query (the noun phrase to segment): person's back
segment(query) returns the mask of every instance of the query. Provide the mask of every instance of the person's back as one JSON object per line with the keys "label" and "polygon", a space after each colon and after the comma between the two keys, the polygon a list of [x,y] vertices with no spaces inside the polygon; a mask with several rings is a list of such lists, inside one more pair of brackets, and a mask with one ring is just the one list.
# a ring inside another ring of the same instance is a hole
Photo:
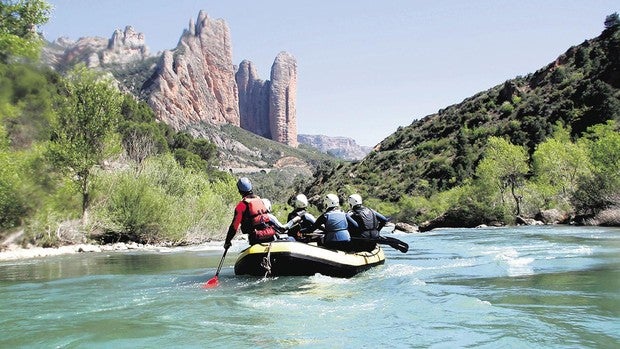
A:
{"label": "person's back", "polygon": [[387,221],[387,218],[375,211],[367,207],[362,205],[362,200],[360,195],[356,194],[349,195],[349,203],[351,207],[350,215],[356,224],[350,226],[350,231],[353,236],[359,238],[374,239],[379,238],[380,234],[378,234]]}
{"label": "person's back", "polygon": [[295,198],[293,205],[295,207],[293,211],[288,214],[287,220],[290,222],[298,218],[299,218],[296,224],[291,227],[288,232],[288,235],[296,238],[294,239],[301,241],[305,241],[303,234],[310,232],[310,229],[316,220],[314,216],[307,211],[308,201],[304,194],[298,194]]}
{"label": "person's back", "polygon": [[242,196],[242,200],[236,205],[232,223],[229,228],[224,245],[225,249],[230,248],[232,239],[240,227],[243,234],[247,234],[250,245],[263,242],[273,241],[276,233],[274,228],[270,223],[268,212],[262,200],[257,196],[253,194],[251,182],[247,178],[243,177],[237,183],[238,190]]}
{"label": "person's back", "polygon": [[329,210],[324,213],[325,219],[324,229],[325,239],[326,242],[337,241],[350,241],[350,235],[348,231],[348,224],[347,220],[346,213],[341,210],[337,208],[332,208],[334,209]]}
{"label": "person's back", "polygon": [[317,219],[310,229],[313,231],[319,228],[322,228],[324,236],[323,245],[330,248],[342,249],[346,249],[351,239],[348,229],[348,226],[350,218],[339,207],[339,198],[334,194],[327,194],[325,201],[325,205],[327,206],[327,210],[320,216]]}

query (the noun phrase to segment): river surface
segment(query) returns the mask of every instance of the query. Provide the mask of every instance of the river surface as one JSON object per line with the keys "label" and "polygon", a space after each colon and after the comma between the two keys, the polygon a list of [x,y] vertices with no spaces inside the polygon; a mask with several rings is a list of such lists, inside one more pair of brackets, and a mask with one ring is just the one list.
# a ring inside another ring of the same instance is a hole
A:
{"label": "river surface", "polygon": [[236,241],[228,254],[216,288],[204,289],[200,286],[214,275],[223,250],[218,246],[174,249],[163,252],[104,252],[0,262],[0,348],[389,348],[620,348],[620,229],[596,227],[587,228],[545,226],[484,229],[443,229],[421,234],[396,234],[388,235],[410,243],[410,251],[405,255],[385,245],[386,263],[349,279],[340,279],[318,275],[307,277],[256,278],[235,276],[232,265],[245,243]]}

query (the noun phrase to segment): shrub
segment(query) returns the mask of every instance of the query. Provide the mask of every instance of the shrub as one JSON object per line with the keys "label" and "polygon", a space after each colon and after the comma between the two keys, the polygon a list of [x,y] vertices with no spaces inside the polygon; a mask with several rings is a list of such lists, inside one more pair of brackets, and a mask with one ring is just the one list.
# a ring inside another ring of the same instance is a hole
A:
{"label": "shrub", "polygon": [[226,227],[230,222],[233,204],[238,200],[234,179],[228,176],[214,180],[203,173],[188,171],[180,167],[170,155],[147,158],[141,172],[130,170],[105,174],[98,186],[104,190],[98,193],[99,198],[96,210],[96,223],[105,233],[102,238],[106,241],[136,241],[145,243],[164,242],[175,244],[182,244],[190,241],[197,242],[224,236]]}

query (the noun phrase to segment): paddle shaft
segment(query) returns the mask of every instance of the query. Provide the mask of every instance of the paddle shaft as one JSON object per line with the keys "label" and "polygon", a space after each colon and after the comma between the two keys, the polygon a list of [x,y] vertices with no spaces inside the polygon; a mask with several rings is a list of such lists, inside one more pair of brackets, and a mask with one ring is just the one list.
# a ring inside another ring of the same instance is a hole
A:
{"label": "paddle shaft", "polygon": [[226,248],[219,263],[215,276],[216,278],[219,274],[221,269],[226,255],[228,250],[228,248]]}

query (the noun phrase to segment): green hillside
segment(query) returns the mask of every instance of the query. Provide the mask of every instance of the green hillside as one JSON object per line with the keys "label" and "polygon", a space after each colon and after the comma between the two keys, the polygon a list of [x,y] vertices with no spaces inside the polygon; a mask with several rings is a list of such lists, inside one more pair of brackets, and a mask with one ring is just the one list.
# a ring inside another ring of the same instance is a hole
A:
{"label": "green hillside", "polygon": [[[572,140],[578,139],[591,126],[614,120],[620,124],[620,31],[616,25],[608,25],[600,36],[569,49],[555,61],[534,73],[511,80],[470,97],[459,103],[440,110],[435,114],[414,121],[411,125],[399,128],[395,133],[383,140],[375,150],[360,162],[318,173],[314,182],[307,190],[313,196],[329,191],[335,191],[344,197],[352,191],[386,202],[397,203],[408,197],[430,198],[439,193],[458,188],[476,178],[476,170],[490,137],[499,137],[525,149],[531,157],[536,147],[552,135],[556,124],[560,123],[570,128]],[[525,177],[533,177],[531,170]]]}

